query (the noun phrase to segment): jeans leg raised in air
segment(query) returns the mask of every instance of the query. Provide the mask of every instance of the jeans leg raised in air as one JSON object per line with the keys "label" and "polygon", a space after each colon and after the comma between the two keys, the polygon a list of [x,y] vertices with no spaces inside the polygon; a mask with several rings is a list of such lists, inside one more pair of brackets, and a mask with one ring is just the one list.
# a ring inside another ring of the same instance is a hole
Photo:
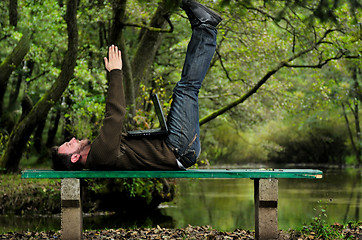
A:
{"label": "jeans leg raised in air", "polygon": [[166,139],[166,143],[174,152],[179,162],[186,168],[195,164],[201,149],[200,141],[198,93],[209,67],[216,48],[216,40],[217,30],[212,26],[203,24],[193,29],[192,36],[187,48],[186,56],[180,81],[176,85],[173,91],[173,99],[170,111],[167,119],[167,123],[169,128],[169,134]]}

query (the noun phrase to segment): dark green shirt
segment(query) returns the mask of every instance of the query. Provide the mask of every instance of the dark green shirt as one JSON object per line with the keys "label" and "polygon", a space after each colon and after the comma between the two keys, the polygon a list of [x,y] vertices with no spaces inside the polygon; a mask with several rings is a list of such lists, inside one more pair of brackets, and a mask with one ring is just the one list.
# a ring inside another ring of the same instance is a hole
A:
{"label": "dark green shirt", "polygon": [[158,137],[151,138],[147,137],[143,138],[127,138],[122,134],[122,130],[125,113],[125,100],[122,81],[122,72],[119,70],[112,70],[109,74],[109,86],[106,101],[106,111],[102,126],[99,134],[92,143],[85,167],[86,169],[97,170],[179,170],[175,156],[165,142],[163,138]]}

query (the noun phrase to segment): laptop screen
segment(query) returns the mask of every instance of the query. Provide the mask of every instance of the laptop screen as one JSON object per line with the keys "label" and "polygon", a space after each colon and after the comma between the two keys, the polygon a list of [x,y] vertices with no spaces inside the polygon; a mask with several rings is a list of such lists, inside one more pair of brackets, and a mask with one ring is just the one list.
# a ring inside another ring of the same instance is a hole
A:
{"label": "laptop screen", "polygon": [[168,130],[165,118],[159,101],[157,94],[152,94],[151,97],[151,101],[152,99],[155,108],[156,114],[158,118],[161,130],[162,129],[168,131]]}

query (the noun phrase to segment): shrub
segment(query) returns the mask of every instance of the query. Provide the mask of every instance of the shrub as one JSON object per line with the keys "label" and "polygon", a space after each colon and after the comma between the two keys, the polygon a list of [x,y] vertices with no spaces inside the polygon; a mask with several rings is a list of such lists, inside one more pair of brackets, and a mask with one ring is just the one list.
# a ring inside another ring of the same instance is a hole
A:
{"label": "shrub", "polygon": [[[174,198],[176,186],[173,182],[162,179],[91,179],[89,180],[81,180],[82,192],[82,203],[84,212],[111,211],[143,211],[152,210],[157,207],[160,203],[170,201]],[[8,174],[4,175],[0,175],[0,192],[1,196],[0,201],[0,214],[14,214],[18,215],[31,214],[53,214],[61,212],[61,204],[60,197],[61,181],[52,179],[21,179],[20,175],[15,175]]]}

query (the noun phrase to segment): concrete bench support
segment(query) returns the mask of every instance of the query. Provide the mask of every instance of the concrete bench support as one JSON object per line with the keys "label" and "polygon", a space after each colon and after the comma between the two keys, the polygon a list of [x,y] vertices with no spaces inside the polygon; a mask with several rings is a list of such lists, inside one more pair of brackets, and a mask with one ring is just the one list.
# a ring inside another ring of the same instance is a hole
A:
{"label": "concrete bench support", "polygon": [[83,225],[82,212],[80,188],[80,179],[71,178],[61,179],[61,210],[62,208],[61,217],[62,240],[77,240],[82,239],[82,231]]}
{"label": "concrete bench support", "polygon": [[278,179],[254,179],[254,190],[255,212],[255,235],[256,239],[278,239],[278,218],[277,214],[278,196]]}

